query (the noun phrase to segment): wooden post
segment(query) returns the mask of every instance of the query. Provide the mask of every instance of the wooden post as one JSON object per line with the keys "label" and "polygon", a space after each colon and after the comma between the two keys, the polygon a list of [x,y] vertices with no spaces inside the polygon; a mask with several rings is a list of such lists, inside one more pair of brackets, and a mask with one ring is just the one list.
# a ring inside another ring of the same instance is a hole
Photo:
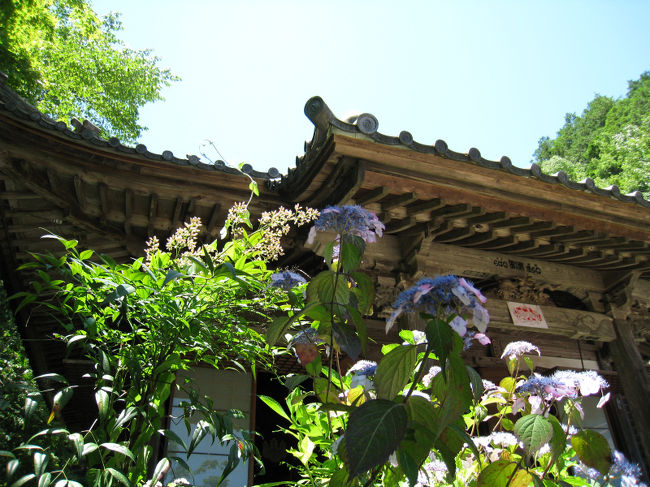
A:
{"label": "wooden post", "polygon": [[619,309],[612,307],[613,321],[617,339],[611,343],[611,355],[629,408],[631,419],[637,433],[640,450],[637,458],[643,463],[642,467],[647,473],[650,468],[650,414],[648,414],[648,408],[650,404],[650,385],[645,364],[636,344],[631,324],[626,318],[626,314]]}

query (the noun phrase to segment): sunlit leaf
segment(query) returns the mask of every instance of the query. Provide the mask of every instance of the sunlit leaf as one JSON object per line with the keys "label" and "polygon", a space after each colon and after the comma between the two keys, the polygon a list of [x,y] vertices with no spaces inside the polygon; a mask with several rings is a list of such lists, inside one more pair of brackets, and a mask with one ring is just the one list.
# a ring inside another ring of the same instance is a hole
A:
{"label": "sunlit leaf", "polygon": [[520,418],[514,425],[514,433],[524,444],[524,448],[529,455],[533,455],[543,446],[550,441],[553,434],[553,428],[548,419],[541,415],[535,414],[530,414]]}
{"label": "sunlit leaf", "polygon": [[409,381],[417,358],[417,347],[413,345],[403,345],[392,350],[382,358],[378,365],[375,377],[375,385],[377,392],[379,398],[388,399],[393,399],[406,385]]}
{"label": "sunlit leaf", "polygon": [[571,445],[580,459],[584,464],[597,470],[603,475],[607,473],[611,466],[611,450],[607,441],[602,435],[595,431],[591,430],[584,430],[571,437]]}
{"label": "sunlit leaf", "polygon": [[115,452],[123,455],[129,458],[134,461],[135,461],[133,453],[129,450],[126,446],[115,443],[110,442],[106,442],[99,445],[101,447]]}

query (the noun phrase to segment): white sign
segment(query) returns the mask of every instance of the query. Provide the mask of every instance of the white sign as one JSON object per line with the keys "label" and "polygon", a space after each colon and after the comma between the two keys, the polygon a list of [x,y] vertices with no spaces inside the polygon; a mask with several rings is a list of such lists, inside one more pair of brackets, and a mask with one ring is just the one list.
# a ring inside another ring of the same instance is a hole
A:
{"label": "white sign", "polygon": [[517,326],[537,328],[543,328],[547,329],[548,325],[545,320],[540,306],[536,305],[512,302],[508,302],[508,308],[514,324]]}

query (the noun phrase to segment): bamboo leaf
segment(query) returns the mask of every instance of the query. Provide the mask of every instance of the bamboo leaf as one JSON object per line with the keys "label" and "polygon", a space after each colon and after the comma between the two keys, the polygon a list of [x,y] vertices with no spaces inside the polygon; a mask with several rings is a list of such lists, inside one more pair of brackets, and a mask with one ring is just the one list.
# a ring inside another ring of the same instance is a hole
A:
{"label": "bamboo leaf", "polygon": [[110,450],[123,455],[129,458],[134,461],[136,461],[133,454],[126,446],[110,442],[106,442],[108,443],[103,443],[99,446],[106,449]]}
{"label": "bamboo leaf", "polygon": [[270,397],[263,395],[259,395],[258,398],[260,399],[275,412],[287,420],[291,422],[291,420],[284,410],[282,406],[274,399]]}

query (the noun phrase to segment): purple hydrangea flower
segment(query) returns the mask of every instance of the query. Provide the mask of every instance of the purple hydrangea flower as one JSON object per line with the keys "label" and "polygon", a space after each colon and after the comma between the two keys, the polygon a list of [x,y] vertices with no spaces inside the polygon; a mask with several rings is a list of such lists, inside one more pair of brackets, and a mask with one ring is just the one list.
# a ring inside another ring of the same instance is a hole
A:
{"label": "purple hydrangea flower", "polygon": [[288,271],[281,271],[275,273],[270,276],[271,282],[271,287],[275,287],[289,291],[294,287],[298,285],[306,283],[305,278],[298,274],[294,272]]}
{"label": "purple hydrangea flower", "polygon": [[464,336],[466,332],[467,322],[463,316],[471,313],[474,326],[483,334],[486,330],[489,319],[488,311],[481,304],[485,302],[485,298],[465,279],[454,276],[440,276],[435,278],[422,278],[415,285],[399,294],[393,306],[394,310],[387,321],[386,332],[390,330],[398,317],[404,312],[421,311],[434,316],[440,315],[444,319],[456,313],[450,325],[460,336]]}
{"label": "purple hydrangea flower", "polygon": [[471,331],[463,337],[464,345],[464,350],[467,350],[471,347],[473,340],[477,340],[481,345],[487,345],[491,343],[490,338],[486,334],[478,332]]}
{"label": "purple hydrangea flower", "polygon": [[641,470],[639,466],[628,461],[624,455],[624,454],[616,450],[612,454],[612,459],[613,463],[609,473],[611,477],[620,478],[621,484],[622,487],[635,486],[643,486],[647,487],[645,483],[641,482]]}
{"label": "purple hydrangea flower", "polygon": [[524,392],[538,395],[548,400],[554,399],[559,400],[565,398],[575,398],[581,395],[586,396],[599,392],[604,388],[608,387],[607,382],[598,374],[594,371],[585,371],[579,372],[568,370],[556,371],[552,376],[547,377],[535,374],[519,387],[517,391]]}
{"label": "purple hydrangea flower", "polygon": [[539,348],[526,341],[516,341],[507,344],[501,356],[502,359],[507,356],[509,360],[521,358],[520,357],[525,354],[529,354],[532,352],[537,352],[538,355],[541,355]]}
{"label": "purple hydrangea flower", "polygon": [[354,374],[367,376],[368,375],[375,375],[377,367],[377,363],[373,361],[363,360],[359,360],[347,371],[346,375]]}
{"label": "purple hydrangea flower", "polygon": [[553,378],[558,381],[563,383],[579,392],[583,396],[593,395],[608,387],[609,385],[606,380],[599,375],[596,371],[591,370],[579,372],[568,370],[561,370],[553,373]]}
{"label": "purple hydrangea flower", "polygon": [[377,363],[373,361],[359,360],[347,371],[346,375],[351,375],[352,377],[350,387],[354,388],[361,385],[365,390],[374,389],[374,382],[367,377],[370,376],[375,375],[377,367]]}
{"label": "purple hydrangea flower", "polygon": [[359,236],[365,241],[369,243],[375,242],[377,237],[381,237],[385,226],[377,217],[373,212],[369,211],[358,205],[353,206],[350,205],[346,206],[330,206],[321,211],[320,215],[309,232],[307,243],[312,244],[318,231],[333,231],[340,235],[348,235]]}

